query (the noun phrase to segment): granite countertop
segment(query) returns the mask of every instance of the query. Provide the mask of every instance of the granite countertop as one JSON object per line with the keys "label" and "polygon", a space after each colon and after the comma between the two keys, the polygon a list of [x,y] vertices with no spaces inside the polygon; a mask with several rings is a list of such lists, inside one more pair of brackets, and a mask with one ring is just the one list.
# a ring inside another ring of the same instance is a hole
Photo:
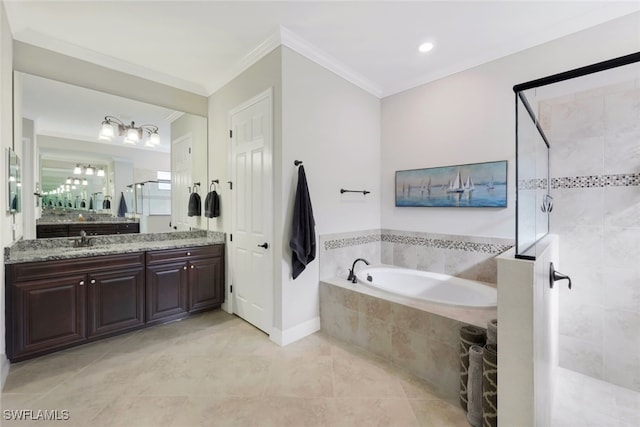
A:
{"label": "granite countertop", "polygon": [[114,254],[122,254],[146,251],[172,249],[225,243],[225,233],[199,230],[199,231],[159,233],[91,236],[92,246],[78,248],[73,246],[75,238],[59,238],[24,240],[18,241],[13,245],[4,249],[5,264],[11,264],[31,262],[78,258]]}

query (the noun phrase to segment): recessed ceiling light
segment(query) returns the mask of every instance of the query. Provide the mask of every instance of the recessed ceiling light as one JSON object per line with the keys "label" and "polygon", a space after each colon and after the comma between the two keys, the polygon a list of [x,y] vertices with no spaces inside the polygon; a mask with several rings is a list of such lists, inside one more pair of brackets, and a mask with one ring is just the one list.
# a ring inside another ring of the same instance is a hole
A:
{"label": "recessed ceiling light", "polygon": [[425,53],[430,51],[433,49],[434,45],[434,44],[430,42],[426,42],[422,44],[421,44],[418,49],[421,53]]}

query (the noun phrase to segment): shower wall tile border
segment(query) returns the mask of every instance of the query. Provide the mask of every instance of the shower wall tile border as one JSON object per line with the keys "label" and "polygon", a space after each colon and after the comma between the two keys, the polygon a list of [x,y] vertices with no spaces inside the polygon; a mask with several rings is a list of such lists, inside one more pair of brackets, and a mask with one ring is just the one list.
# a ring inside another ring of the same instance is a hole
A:
{"label": "shower wall tile border", "polygon": [[627,174],[619,174],[597,175],[570,177],[551,178],[551,189],[570,188],[586,188],[603,187],[626,186],[640,186],[640,173],[631,173]]}
{"label": "shower wall tile border", "polygon": [[369,243],[373,243],[381,241],[381,234],[369,234],[367,235],[329,240],[324,242],[324,246],[325,250],[337,249],[342,248],[361,245]]}

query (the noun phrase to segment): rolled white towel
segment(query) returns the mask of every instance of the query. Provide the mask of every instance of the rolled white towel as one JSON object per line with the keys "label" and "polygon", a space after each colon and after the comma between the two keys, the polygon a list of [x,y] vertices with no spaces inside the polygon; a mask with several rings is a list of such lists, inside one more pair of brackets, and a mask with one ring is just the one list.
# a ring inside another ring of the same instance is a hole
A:
{"label": "rolled white towel", "polygon": [[487,327],[487,344],[493,344],[497,345],[497,319],[493,319],[488,322]]}

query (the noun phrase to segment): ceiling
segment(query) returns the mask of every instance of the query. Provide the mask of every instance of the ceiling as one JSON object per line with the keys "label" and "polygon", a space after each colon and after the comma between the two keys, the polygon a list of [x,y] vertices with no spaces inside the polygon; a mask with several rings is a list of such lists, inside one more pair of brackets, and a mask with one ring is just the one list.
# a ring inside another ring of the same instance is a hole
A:
{"label": "ceiling", "polygon": [[[4,0],[10,26],[15,39],[93,62],[111,68],[207,96],[277,45],[284,44],[318,61],[377,96],[384,97],[624,15],[640,10],[639,1],[407,1],[353,1],[292,1],[286,2],[254,1],[48,1]],[[436,47],[427,54],[418,53],[417,46],[424,41],[432,41]]]}

